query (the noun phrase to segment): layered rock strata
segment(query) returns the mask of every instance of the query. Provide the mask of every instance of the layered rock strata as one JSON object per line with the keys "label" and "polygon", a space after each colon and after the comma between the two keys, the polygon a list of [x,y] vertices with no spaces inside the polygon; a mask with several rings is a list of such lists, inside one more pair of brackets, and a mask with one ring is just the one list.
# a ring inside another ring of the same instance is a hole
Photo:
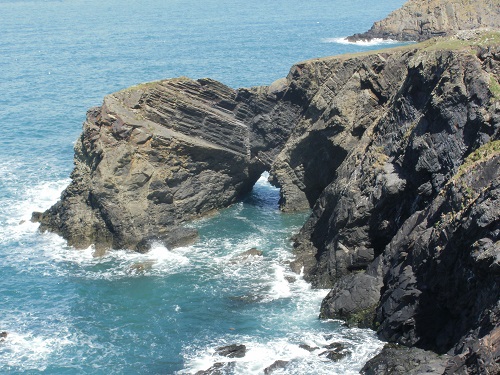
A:
{"label": "layered rock strata", "polygon": [[196,236],[196,231],[180,226],[182,222],[230,205],[251,189],[262,172],[270,167],[271,162],[283,146],[301,110],[299,107],[281,98],[283,86],[279,81],[272,87],[235,90],[209,79],[195,80],[180,78],[136,86],[107,96],[101,107],[91,109],[84,124],[82,134],[75,144],[75,168],[71,175],[72,181],[57,204],[44,213],[35,213],[33,218],[41,223],[40,230],[50,230],[60,234],[73,246],[84,249],[93,243],[98,250],[109,248],[125,248],[146,251],[152,241],[159,241],[171,248],[193,240]]}
{"label": "layered rock strata", "polygon": [[391,39],[402,41],[421,41],[438,36],[448,36],[462,30],[474,30],[480,28],[500,28],[500,0],[409,0],[399,9],[393,12],[386,18],[373,24],[372,28],[367,32],[351,36],[346,39],[352,42],[363,40],[368,40],[376,38]]}

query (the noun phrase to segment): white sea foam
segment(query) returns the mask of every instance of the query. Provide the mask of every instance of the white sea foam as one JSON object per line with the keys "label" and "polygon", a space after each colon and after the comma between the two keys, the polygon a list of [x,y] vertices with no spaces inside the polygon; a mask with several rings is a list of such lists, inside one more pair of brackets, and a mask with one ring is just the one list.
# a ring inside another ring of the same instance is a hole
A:
{"label": "white sea foam", "polygon": [[332,43],[348,45],[354,45],[366,47],[374,46],[379,45],[389,45],[401,43],[400,41],[389,39],[376,38],[368,40],[360,40],[353,42],[349,41],[346,37],[341,37],[337,38],[328,38],[322,39],[322,43]]}
{"label": "white sea foam", "polygon": [[0,346],[0,355],[2,362],[0,369],[9,370],[21,371],[33,370],[44,371],[50,363],[50,358],[53,353],[64,350],[65,348],[74,344],[69,335],[63,332],[50,337],[43,335],[39,335],[32,333],[19,333],[14,331],[9,333],[7,338]]}
{"label": "white sea foam", "polygon": [[[185,368],[177,373],[182,374],[191,374],[201,370],[206,370],[216,363],[227,363],[234,362],[234,368],[228,373],[237,374],[262,374],[266,368],[270,366],[278,360],[288,362],[284,368],[275,371],[279,374],[297,375],[308,374],[329,375],[333,374],[342,375],[351,375],[358,374],[362,364],[379,351],[383,344],[375,338],[374,333],[367,330],[358,330],[351,333],[352,339],[346,339],[342,334],[330,335],[323,332],[317,332],[306,331],[292,332],[286,337],[265,341],[259,341],[252,337],[245,336],[228,338],[215,342],[200,350],[187,347],[184,355],[185,359]],[[227,345],[232,343],[244,344],[247,349],[244,357],[231,359],[217,354],[215,348]],[[328,359],[323,354],[327,351],[325,345],[341,342],[350,353],[338,362],[334,362]],[[303,345],[307,345],[312,349],[306,350]]]}
{"label": "white sea foam", "polygon": [[[187,266],[190,262],[185,254],[186,248],[181,248],[171,251],[161,244],[153,244],[150,252],[143,254],[127,250],[110,250],[105,255],[98,257],[94,257],[94,250],[93,246],[83,250],[78,250],[56,245],[52,248],[45,248],[45,257],[57,262],[58,266],[55,271],[60,276],[68,274],[88,279],[114,279],[127,278],[137,276],[144,276],[173,274],[183,271],[183,267]],[[64,266],[71,264],[78,266],[77,268]]]}
{"label": "white sea foam", "polygon": [[13,199],[5,201],[2,210],[6,215],[5,225],[0,226],[0,233],[1,241],[17,241],[24,237],[27,233],[34,233],[39,225],[30,221],[32,212],[37,211],[43,211],[47,209],[56,202],[62,191],[69,184],[69,179],[63,179],[61,180],[41,183],[35,186],[26,188],[20,195],[21,199]]}
{"label": "white sea foam", "polygon": [[289,298],[292,294],[289,281],[286,280],[285,275],[285,268],[277,264],[272,265],[274,279],[271,283],[271,287],[268,298],[272,299]]}

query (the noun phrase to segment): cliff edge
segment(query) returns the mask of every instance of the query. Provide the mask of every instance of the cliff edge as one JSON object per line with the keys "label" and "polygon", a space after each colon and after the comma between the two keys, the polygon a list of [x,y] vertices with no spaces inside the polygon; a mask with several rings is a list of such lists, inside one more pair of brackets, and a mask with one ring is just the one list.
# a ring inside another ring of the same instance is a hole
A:
{"label": "cliff edge", "polygon": [[[500,34],[485,32],[466,40],[463,36],[427,41],[417,45],[365,54],[313,60],[296,65],[291,71],[293,88],[313,97],[308,107],[273,166],[272,173],[282,186],[292,185],[304,194],[294,193],[293,198],[303,202],[314,200],[312,215],[295,238],[295,260],[291,265],[316,287],[332,288],[321,307],[320,317],[346,320],[352,326],[372,327],[385,340],[416,349],[409,351],[388,349],[382,362],[374,362],[363,371],[368,374],[385,374],[387,356],[417,358],[416,363],[426,358],[443,371],[434,373],[500,373],[500,275],[498,271],[500,255],[500,206],[498,198],[500,179]],[[318,186],[324,186],[317,198],[308,191]],[[433,357],[417,350],[430,350],[441,355]],[[403,373],[418,373],[416,364],[411,371],[405,367]]]}
{"label": "cliff edge", "polygon": [[433,37],[454,35],[459,31],[481,29],[479,28],[500,29],[500,0],[408,0],[401,8],[393,12],[383,20],[375,22],[370,30],[364,33],[352,35],[346,39],[352,42],[377,38],[390,39],[401,41],[422,41]]}
{"label": "cliff edge", "polygon": [[129,248],[146,252],[151,241],[160,241],[171,247],[193,240],[196,234],[182,226],[182,222],[231,204],[248,191],[264,169],[270,171],[272,181],[281,188],[281,206],[283,210],[313,209],[312,214],[294,239],[295,260],[291,266],[315,286],[332,289],[321,305],[321,317],[344,319],[349,325],[375,328],[381,338],[402,346],[387,348],[362,370],[368,374],[380,374],[410,356],[401,373],[500,373],[500,90],[500,33],[476,31],[381,51],[316,59],[295,64],[286,78],[266,87],[234,90],[215,81],[182,78],[141,85],[107,96],[102,106],[89,111],[82,135],[75,146],[75,165],[70,186],[63,192],[60,202],[45,212],[33,214],[41,229],[60,233],[74,247]]}

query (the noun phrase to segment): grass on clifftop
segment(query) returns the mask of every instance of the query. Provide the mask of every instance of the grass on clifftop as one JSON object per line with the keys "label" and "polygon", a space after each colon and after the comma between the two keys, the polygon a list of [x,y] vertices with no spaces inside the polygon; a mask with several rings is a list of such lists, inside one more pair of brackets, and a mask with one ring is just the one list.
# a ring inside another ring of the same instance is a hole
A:
{"label": "grass on clifftop", "polygon": [[[418,43],[410,43],[406,45],[395,47],[389,47],[382,49],[356,53],[350,53],[334,56],[332,57],[346,59],[357,57],[367,56],[375,54],[388,53],[400,51],[417,50],[429,51],[448,50],[459,50],[474,47],[484,47],[496,45],[500,45],[500,31],[482,30],[468,30],[458,33],[459,36],[441,37],[434,38]],[[311,61],[315,61],[329,59],[333,56],[308,60]]]}

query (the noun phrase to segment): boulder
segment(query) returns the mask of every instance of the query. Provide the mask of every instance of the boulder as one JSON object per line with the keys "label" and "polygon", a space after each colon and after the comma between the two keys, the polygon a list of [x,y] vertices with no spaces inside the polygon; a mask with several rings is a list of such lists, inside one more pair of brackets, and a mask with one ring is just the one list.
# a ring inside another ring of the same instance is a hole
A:
{"label": "boulder", "polygon": [[383,283],[381,277],[373,276],[363,273],[355,273],[357,274],[346,275],[337,282],[329,293],[322,301],[320,312],[320,318],[325,319],[338,319],[345,320],[349,326],[355,326],[363,328],[374,328],[375,311],[380,297],[380,293]]}

